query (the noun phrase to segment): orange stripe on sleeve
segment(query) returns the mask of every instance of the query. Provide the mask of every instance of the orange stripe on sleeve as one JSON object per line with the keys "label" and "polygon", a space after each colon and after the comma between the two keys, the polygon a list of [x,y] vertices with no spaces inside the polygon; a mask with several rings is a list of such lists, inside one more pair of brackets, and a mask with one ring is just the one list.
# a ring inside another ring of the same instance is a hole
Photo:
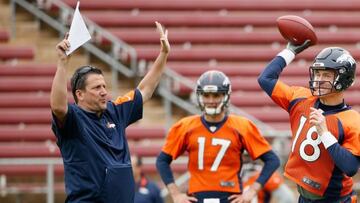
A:
{"label": "orange stripe on sleeve", "polygon": [[124,96],[120,97],[119,97],[113,102],[117,105],[121,105],[120,104],[130,101],[133,101],[134,100],[135,92],[136,91],[131,91],[127,93]]}

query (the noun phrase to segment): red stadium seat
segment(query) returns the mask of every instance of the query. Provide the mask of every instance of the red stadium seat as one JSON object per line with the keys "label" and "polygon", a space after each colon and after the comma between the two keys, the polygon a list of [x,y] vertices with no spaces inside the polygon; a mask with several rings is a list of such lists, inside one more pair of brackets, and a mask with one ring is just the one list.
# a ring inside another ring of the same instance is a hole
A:
{"label": "red stadium seat", "polygon": [[32,143],[28,142],[24,143],[8,143],[4,142],[0,144],[0,158],[23,158],[44,157],[60,157],[60,153],[59,149],[56,145],[56,144],[50,142]]}
{"label": "red stadium seat", "polygon": [[[27,142],[48,141],[46,140],[56,141],[56,138],[51,129],[50,123],[46,124],[37,124],[25,125],[21,124],[17,125],[0,125],[0,142],[23,142],[23,141]],[[153,139],[163,139],[166,133],[164,128],[162,126],[156,127],[132,126],[130,126],[126,129],[126,133],[128,140],[132,140]]]}
{"label": "red stadium seat", "polygon": [[[0,175],[13,176],[44,176],[46,175],[47,167],[48,166],[38,165],[11,165],[7,166],[1,165],[0,168]],[[55,175],[63,175],[64,173],[64,169],[62,165],[55,165],[54,168]]]}
{"label": "red stadium seat", "polygon": [[18,64],[14,65],[8,64],[0,64],[0,76],[49,76],[53,77],[55,74],[56,68],[56,64],[44,64],[34,63],[30,63],[28,64]]}
{"label": "red stadium seat", "polygon": [[0,142],[32,142],[45,141],[49,140],[54,141],[57,139],[51,130],[51,128],[50,124],[43,124],[23,125],[19,124],[21,125],[0,125]]}
{"label": "red stadium seat", "polygon": [[[278,10],[318,10],[337,11],[341,10],[346,11],[356,10],[360,9],[360,3],[355,0],[346,0],[341,2],[335,1],[326,1],[326,4],[322,1],[313,1],[309,0],[297,1],[288,1],[278,0],[272,1],[250,0],[241,1],[231,0],[225,0],[221,1],[215,0],[200,1],[184,0],[180,1],[174,0],[154,0],[150,3],[146,0],[105,0],[101,1],[95,0],[88,0],[81,3],[81,8],[84,10],[130,10],[136,8],[142,10],[191,10],[189,9],[198,10],[219,10],[223,9],[230,10],[239,10],[243,11],[254,10],[259,11],[269,10],[273,11]],[[76,0],[63,0],[72,7],[76,7]]]}
{"label": "red stadium seat", "polygon": [[[232,85],[232,89],[234,92],[237,91],[257,91],[262,92],[262,90],[259,85],[257,81],[257,77],[230,77],[230,80]],[[286,77],[280,77],[280,79],[284,82],[289,85],[297,86],[308,87],[308,84],[309,78],[305,76],[299,76],[301,77],[293,76],[288,76]],[[176,94],[181,95],[188,95],[193,92],[193,90],[182,84],[175,83],[173,86],[173,90]],[[359,91],[360,89],[360,83],[354,83],[354,85],[353,86],[349,88],[349,92],[355,91]],[[198,78],[196,78],[192,77],[191,80],[195,83]]]}
{"label": "red stadium seat", "polygon": [[33,47],[26,46],[12,45],[6,45],[0,44],[0,60],[19,59],[33,59],[34,57],[34,51]]}
{"label": "red stadium seat", "polygon": [[[169,68],[184,76],[189,77],[198,77],[206,71],[211,70],[219,70],[225,73],[229,77],[235,76],[242,77],[258,77],[265,68],[267,64],[266,62],[216,62],[215,65],[210,65],[209,62],[169,62],[167,64]],[[309,77],[309,68],[311,64],[310,62],[294,62],[285,68],[281,74],[281,77],[291,77],[295,76],[300,77],[305,77],[303,78]],[[360,71],[357,71],[356,75],[360,77]]]}
{"label": "red stadium seat", "polygon": [[28,92],[18,92],[14,93],[10,92],[4,93],[0,92],[0,108],[13,108],[24,107],[33,108],[44,107],[49,108],[50,106],[50,98],[49,93]]}
{"label": "red stadium seat", "polygon": [[25,76],[0,76],[0,92],[14,92],[19,91],[17,92],[24,91],[50,91],[52,82],[52,77],[35,76],[31,77]]}
{"label": "red stadium seat", "polygon": [[21,123],[28,124],[49,124],[51,121],[51,110],[47,108],[1,108],[0,111],[1,112],[0,117],[0,124],[17,124]]}
{"label": "red stadium seat", "polygon": [[312,23],[312,25],[317,27],[333,25],[341,27],[355,27],[360,25],[360,14],[357,12],[349,12],[345,15],[336,15],[332,12],[317,12],[304,16],[303,12],[280,12],[275,11],[267,12],[263,12],[259,15],[258,11],[226,12],[222,13],[218,11],[202,11],[200,12],[196,11],[142,11],[134,15],[134,12],[102,11],[84,11],[81,13],[101,26],[106,27],[153,27],[156,20],[167,26],[186,26],[190,27],[194,26],[201,27],[214,27],[221,26],[236,27],[250,25],[268,27],[273,27],[278,17],[284,15],[296,15],[304,17]]}
{"label": "red stadium seat", "polygon": [[[254,107],[256,106],[260,108],[266,106],[274,106],[276,105],[265,92],[233,92],[230,99],[232,104],[241,108],[242,107]],[[352,106],[352,105],[356,105],[360,104],[360,94],[356,91],[348,91],[345,95],[345,99],[346,103]]]}
{"label": "red stadium seat", "polygon": [[[199,77],[203,72],[210,70],[220,70],[225,73],[229,77],[236,76],[247,77],[251,76],[254,77],[258,77],[262,71],[263,71],[267,64],[267,62],[217,62],[213,65],[208,62],[175,62],[171,61],[166,64],[169,68],[182,75],[188,77]],[[308,68],[311,63],[308,62],[304,64],[299,64],[295,62],[291,64],[285,69],[281,75],[285,77],[290,76],[302,76],[306,77],[309,75]],[[359,75],[360,77],[360,70]]]}
{"label": "red stadium seat", "polygon": [[5,42],[9,40],[10,38],[8,31],[4,30],[0,30],[0,42]]}
{"label": "red stadium seat", "polygon": [[[40,108],[38,107],[50,108],[50,93],[48,92],[45,93],[41,92],[5,92],[7,93],[0,92],[0,108]],[[74,101],[72,96],[68,97],[69,102],[73,104]],[[68,95],[71,95],[71,93],[68,93]]]}
{"label": "red stadium seat", "polygon": [[[270,44],[269,46],[243,45],[245,46],[238,45],[231,46],[217,45],[211,45],[207,46],[203,45],[196,46],[192,46],[191,48],[187,49],[180,46],[171,46],[171,53],[169,56],[169,61],[208,61],[214,59],[220,61],[245,61],[249,62],[260,61],[269,61],[281,51],[283,47],[279,48],[271,48]],[[158,46],[146,45],[136,45],[135,48],[137,50],[139,59],[152,60],[157,57],[158,53]],[[317,53],[319,53],[324,46],[319,45],[319,46],[310,47],[308,50],[300,54],[296,59],[304,59],[310,61],[312,61]],[[348,45],[342,47],[349,50],[352,54],[354,58],[360,58],[360,50]]]}
{"label": "red stadium seat", "polygon": [[[224,44],[270,44],[276,42],[286,43],[286,42],[276,28],[270,29],[258,29],[256,28],[252,31],[246,31],[242,28],[224,28],[220,29],[216,28],[171,28],[171,44],[180,44],[189,42],[193,44],[207,43],[211,44],[215,44],[219,43]],[[152,28],[110,28],[109,31],[119,38],[130,44],[157,44],[159,40],[158,35]],[[359,29],[340,29],[335,32],[331,32],[327,29],[319,29],[316,30],[319,41],[318,42],[319,44],[332,43],[356,43],[360,40]],[[108,40],[99,38],[98,40],[104,44],[108,44]]]}
{"label": "red stadium seat", "polygon": [[[41,157],[60,157],[60,151],[56,144],[52,142],[22,142],[24,143],[16,142],[10,143],[2,142],[0,145],[0,158],[18,158]],[[143,146],[145,145],[138,145],[134,146],[130,146],[130,151],[139,155],[143,157],[155,157],[159,154],[161,150],[161,146],[159,145]]]}

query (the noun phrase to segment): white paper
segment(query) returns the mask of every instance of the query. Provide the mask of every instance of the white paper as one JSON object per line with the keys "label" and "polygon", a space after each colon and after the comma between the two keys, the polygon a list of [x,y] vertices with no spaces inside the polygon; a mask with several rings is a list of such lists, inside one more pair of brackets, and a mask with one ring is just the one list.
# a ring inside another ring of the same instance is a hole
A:
{"label": "white paper", "polygon": [[207,198],[203,200],[203,203],[220,203],[220,199],[216,198]]}
{"label": "white paper", "polygon": [[91,38],[90,34],[82,17],[79,10],[79,6],[80,2],[78,0],[77,4],[72,21],[70,28],[68,40],[70,44],[69,50],[65,52],[68,56],[70,54],[89,40],[91,39]]}

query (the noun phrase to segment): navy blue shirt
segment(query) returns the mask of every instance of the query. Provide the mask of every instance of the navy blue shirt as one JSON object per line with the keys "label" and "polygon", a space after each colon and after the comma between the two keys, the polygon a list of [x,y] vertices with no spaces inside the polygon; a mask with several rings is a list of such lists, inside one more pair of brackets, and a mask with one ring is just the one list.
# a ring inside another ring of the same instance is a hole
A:
{"label": "navy blue shirt", "polygon": [[132,172],[129,149],[125,135],[125,128],[132,123],[142,118],[142,97],[139,90],[135,90],[134,94],[129,93],[120,105],[112,102],[107,102],[107,108],[100,117],[94,113],[88,112],[80,108],[75,104],[69,104],[67,114],[64,123],[60,126],[53,115],[52,129],[57,138],[57,144],[59,147],[63,158],[65,175],[65,186],[67,197],[66,202],[104,202],[109,203],[114,202],[134,202],[135,185]]}
{"label": "navy blue shirt", "polygon": [[134,203],[163,203],[163,200],[161,196],[161,192],[159,188],[156,183],[147,179],[146,177],[142,176],[139,182],[136,183],[136,190]]}

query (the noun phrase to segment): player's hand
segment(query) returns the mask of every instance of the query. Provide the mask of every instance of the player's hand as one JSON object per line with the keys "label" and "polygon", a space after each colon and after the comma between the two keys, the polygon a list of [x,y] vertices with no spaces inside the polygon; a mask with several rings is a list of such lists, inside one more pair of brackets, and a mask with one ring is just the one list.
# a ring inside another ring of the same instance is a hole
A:
{"label": "player's hand", "polygon": [[293,52],[296,55],[300,53],[304,50],[310,46],[311,42],[310,40],[306,40],[303,44],[299,45],[295,45],[290,42],[289,41],[286,48]]}
{"label": "player's hand", "polygon": [[59,62],[66,66],[67,62],[68,64],[69,56],[66,55],[65,51],[69,50],[70,46],[70,44],[68,40],[69,33],[66,33],[64,39],[56,45],[56,50]]}
{"label": "player's hand", "polygon": [[245,202],[243,200],[243,196],[240,194],[234,194],[229,197],[228,196],[228,200],[231,202],[229,203],[241,203]]}
{"label": "player's hand", "polygon": [[318,134],[320,136],[325,132],[329,131],[328,130],[326,123],[326,119],[324,115],[323,114],[323,110],[319,109],[318,109],[311,107],[310,110],[311,111],[310,114],[309,118],[310,120],[310,124],[315,126]]}
{"label": "player's hand", "polygon": [[242,203],[249,203],[256,197],[257,193],[257,191],[252,187],[251,186],[248,190],[243,193],[242,198]]}
{"label": "player's hand", "polygon": [[197,202],[197,199],[194,197],[189,196],[184,193],[180,193],[174,196],[172,196],[173,200],[174,203],[190,203]]}
{"label": "player's hand", "polygon": [[168,39],[168,31],[166,28],[165,33],[162,26],[159,22],[156,21],[155,23],[158,31],[160,34],[161,50],[161,52],[168,54],[170,51],[170,45]]}

